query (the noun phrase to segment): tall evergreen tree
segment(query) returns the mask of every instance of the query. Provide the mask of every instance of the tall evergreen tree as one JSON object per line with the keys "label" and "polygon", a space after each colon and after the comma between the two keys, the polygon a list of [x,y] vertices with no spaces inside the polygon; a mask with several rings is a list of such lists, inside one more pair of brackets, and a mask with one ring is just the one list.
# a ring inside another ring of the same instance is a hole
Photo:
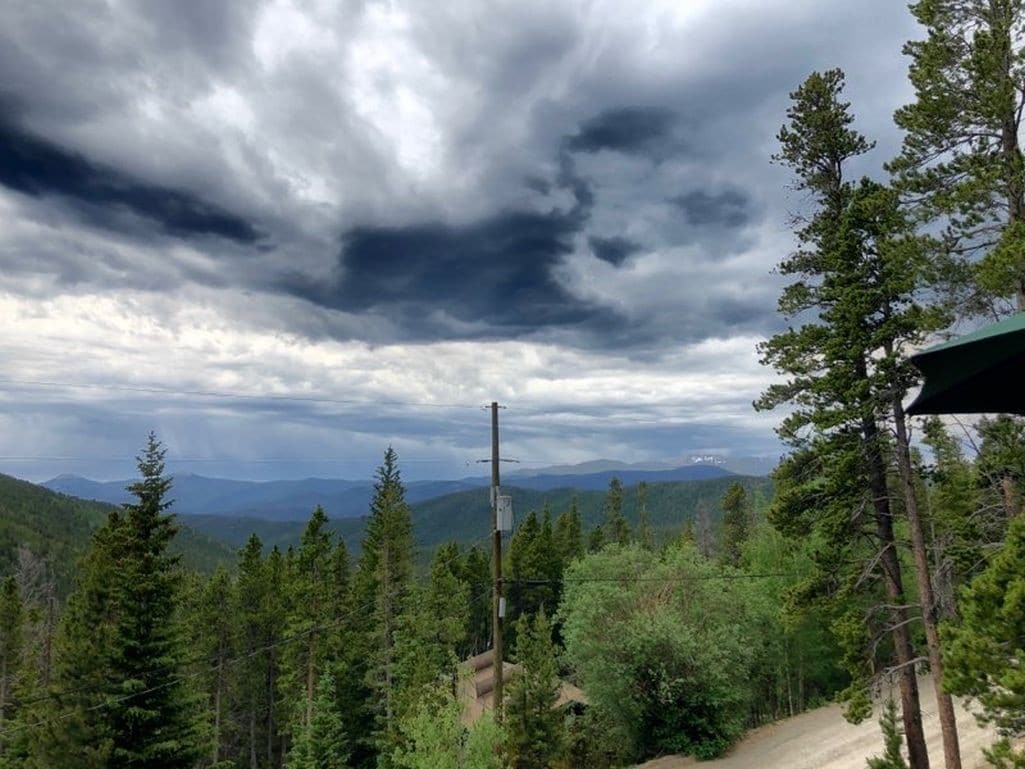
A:
{"label": "tall evergreen tree", "polygon": [[750,505],[745,489],[741,483],[733,483],[727,490],[721,501],[722,515],[722,542],[721,557],[728,565],[739,566],[741,561],[742,549],[750,534],[751,526],[751,516]]}
{"label": "tall evergreen tree", "polygon": [[269,572],[263,557],[263,544],[257,535],[253,534],[239,553],[235,591],[232,603],[237,621],[236,634],[239,654],[242,658],[236,665],[244,742],[244,748],[240,756],[248,769],[259,769],[262,755],[266,766],[273,766],[272,756],[266,756],[267,737],[274,741],[273,725],[268,722],[273,711],[274,686],[269,684],[274,659],[270,651],[261,651],[277,641],[276,635],[271,628],[281,620],[271,614],[275,607],[272,601],[272,586],[268,578]]}
{"label": "tall evergreen tree", "polygon": [[[785,383],[771,386],[756,404],[761,410],[792,402],[797,408],[785,418],[777,432],[795,451],[777,470],[778,494],[770,515],[774,524],[795,535],[818,534],[822,539],[818,592],[858,592],[864,583],[862,571],[879,569],[889,610],[889,627],[900,675],[902,712],[912,769],[928,767],[907,609],[894,532],[886,438],[881,423],[892,406],[893,368],[877,361],[880,354],[890,354],[895,325],[887,313],[899,308],[874,272],[893,237],[904,234],[893,193],[869,181],[854,184],[844,177],[849,163],[873,146],[853,128],[849,105],[840,100],[845,78],[839,70],[812,74],[793,94],[787,122],[779,132],[781,151],[773,159],[795,171],[797,189],[808,193],[816,206],[796,234],[802,246],[780,264],[780,272],[796,279],[784,289],[779,304],[784,316],[808,318],[802,325],[778,334],[761,346],[763,361],[789,377]],[[847,623],[852,644],[863,644],[864,623],[856,624],[852,615]],[[856,548],[868,536],[873,547],[865,553]],[[860,669],[859,655],[851,654],[852,665]]]}
{"label": "tall evergreen tree", "polygon": [[15,714],[14,696],[22,670],[26,623],[25,611],[15,578],[11,576],[0,582],[0,758],[5,754],[5,746],[3,734]]}
{"label": "tall evergreen tree", "polygon": [[236,618],[231,611],[232,605],[232,584],[227,572],[222,565],[199,590],[191,622],[193,634],[191,647],[202,660],[200,664],[204,689],[209,693],[209,710],[211,721],[211,761],[214,766],[218,765],[229,749],[232,738],[233,725],[230,721],[230,688],[233,677],[229,662],[235,657]]}
{"label": "tall evergreen tree", "polygon": [[61,694],[62,718],[59,733],[50,730],[35,746],[40,763],[59,766],[147,769],[174,769],[195,764],[207,751],[199,701],[183,675],[186,652],[182,630],[176,618],[179,579],[178,558],[167,551],[177,528],[167,511],[171,480],[164,476],[164,450],[152,432],[137,464],[142,478],[128,488],[137,500],[111,515],[105,525],[95,534],[92,551],[83,565],[79,586],[68,602],[60,638],[61,655],[55,683]]}
{"label": "tall evergreen tree", "polygon": [[905,133],[902,151],[889,165],[923,219],[945,223],[947,248],[952,255],[982,258],[975,273],[983,295],[975,297],[977,306],[989,307],[988,298],[1015,298],[1019,310],[1025,309],[1025,162],[1019,138],[1025,97],[1025,8],[1021,0],[918,0],[909,7],[926,32],[926,39],[908,42],[903,50],[911,59],[909,75],[917,99],[896,111],[895,120]]}
{"label": "tall evergreen tree", "polygon": [[554,533],[554,537],[559,557],[564,565],[568,565],[573,560],[583,555],[584,551],[584,541],[582,520],[574,497],[567,510],[560,514],[556,521]]}
{"label": "tall evergreen tree", "polygon": [[630,538],[630,527],[623,513],[623,489],[621,481],[614,477],[610,481],[604,504],[604,520],[605,536],[608,541],[623,545],[629,544]]}
{"label": "tall evergreen tree", "polygon": [[1004,544],[966,591],[960,604],[961,621],[946,628],[946,658],[948,665],[947,686],[956,694],[974,698],[982,707],[984,719],[995,724],[1003,740],[994,748],[994,763],[1007,769],[1025,767],[1025,752],[1020,745],[1025,732],[1025,676],[1021,663],[1022,650],[1025,644],[1025,518],[1017,517],[1010,524]]}
{"label": "tall evergreen tree", "polygon": [[517,658],[520,668],[510,682],[505,697],[505,727],[507,731],[507,749],[511,769],[548,769],[555,766],[564,746],[564,726],[561,713],[553,708],[558,698],[559,682],[557,676],[555,654],[551,636],[551,626],[543,609],[531,619],[525,615],[517,621]]}
{"label": "tall evergreen tree", "polygon": [[650,514],[647,505],[648,484],[644,481],[640,481],[637,485],[636,489],[638,516],[638,527],[637,538],[642,547],[649,549],[654,549],[654,541],[651,527]]}
{"label": "tall evergreen tree", "polygon": [[399,626],[396,636],[396,704],[397,718],[401,719],[415,709],[417,701],[425,689],[441,680],[451,680],[458,662],[457,651],[466,637],[468,613],[471,597],[468,586],[460,579],[458,546],[453,543],[440,547],[432,560],[428,582],[424,588],[415,589],[415,598],[408,603],[399,619]]}
{"label": "tall evergreen tree", "polygon": [[350,736],[338,707],[338,694],[333,676],[328,672],[319,677],[316,690],[314,714],[310,722],[303,725],[288,756],[286,769],[350,769]]}
{"label": "tall evergreen tree", "polygon": [[490,560],[480,547],[474,546],[466,552],[461,565],[460,578],[466,586],[470,599],[466,640],[459,653],[460,658],[466,658],[481,652],[490,647],[492,615],[490,597],[492,580]]}
{"label": "tall evergreen tree", "polygon": [[[369,607],[367,643],[367,666],[365,679],[373,694],[372,710],[378,723],[376,731],[379,746],[393,745],[396,726],[395,680],[397,660],[396,643],[399,620],[411,593],[413,570],[413,533],[410,509],[405,500],[405,490],[401,480],[396,452],[389,446],[378,470],[355,586],[358,607]],[[389,766],[392,756],[386,751],[378,755],[379,765]]]}
{"label": "tall evergreen tree", "polygon": [[286,633],[291,636],[300,636],[301,640],[289,644],[283,649],[281,686],[286,698],[295,709],[291,716],[294,731],[309,727],[315,712],[316,684],[325,669],[330,650],[330,639],[322,626],[334,619],[330,614],[335,600],[332,566],[334,543],[333,533],[328,529],[328,519],[323,509],[318,505],[313,512],[302,535],[299,548],[295,554],[289,581],[290,609]]}

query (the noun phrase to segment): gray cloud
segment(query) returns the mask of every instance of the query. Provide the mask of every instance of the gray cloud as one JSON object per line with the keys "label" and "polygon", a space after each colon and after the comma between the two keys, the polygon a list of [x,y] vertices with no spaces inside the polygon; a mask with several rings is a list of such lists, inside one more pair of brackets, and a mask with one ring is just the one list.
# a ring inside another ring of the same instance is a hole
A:
{"label": "gray cloud", "polygon": [[[406,387],[445,386],[422,395],[428,401],[472,383],[472,397],[530,401],[552,390],[573,401],[581,368],[603,369],[615,356],[618,379],[591,418],[613,412],[633,369],[701,383],[736,369],[739,349],[779,327],[773,266],[792,246],[787,215],[804,204],[783,190],[787,174],[767,161],[791,91],[811,69],[844,66],[859,126],[881,143],[863,171],[873,174],[897,142],[889,114],[907,95],[900,44],[916,33],[905,7],[883,0],[855,3],[740,3],[583,6],[574,2],[495,4],[406,0],[386,6],[353,0],[294,6],[258,0],[166,4],[40,1],[5,4],[0,37],[0,100],[8,106],[0,130],[0,312],[9,303],[6,327],[35,341],[41,316],[62,363],[34,363],[38,375],[161,377],[168,349],[187,359],[187,374],[168,375],[171,384],[227,381],[314,391],[333,379],[338,351],[400,349],[409,359]],[[601,440],[639,458],[672,453],[673,438],[694,448],[771,442],[768,424],[730,421],[748,413],[753,384],[728,401],[735,413],[691,422],[690,438],[591,424],[586,437],[524,435],[521,448],[558,461],[567,444],[579,459]],[[301,450],[285,427],[217,420],[218,429],[246,436],[236,444],[198,426],[225,405],[200,401],[175,435],[202,434],[214,452],[239,454],[241,444]],[[352,429],[356,440],[415,436],[420,451],[439,451],[440,423],[406,412],[394,421],[372,413]],[[545,367],[515,366],[495,381],[478,372],[482,341],[530,345]],[[316,409],[297,408],[262,416],[337,450]],[[113,400],[72,430],[67,412],[45,423],[78,442],[114,416]],[[254,363],[239,380],[232,364],[249,346],[283,356],[270,374]],[[679,367],[669,363],[679,350],[709,345],[709,356]],[[315,348],[301,375],[292,376],[287,350]],[[24,369],[33,341],[0,363],[0,373]],[[109,358],[86,369],[70,365],[88,349],[102,349]],[[122,426],[131,452],[145,428],[146,415]],[[170,335],[138,341],[132,329],[150,324]],[[383,389],[378,363],[366,363],[361,379]],[[124,369],[115,362],[129,351],[150,349],[146,356]],[[433,368],[439,347],[464,345]],[[8,402],[10,414],[28,401],[24,392]],[[443,438],[464,450],[470,434]],[[634,400],[652,395],[650,387],[631,390]],[[40,404],[37,417],[58,411]]]}

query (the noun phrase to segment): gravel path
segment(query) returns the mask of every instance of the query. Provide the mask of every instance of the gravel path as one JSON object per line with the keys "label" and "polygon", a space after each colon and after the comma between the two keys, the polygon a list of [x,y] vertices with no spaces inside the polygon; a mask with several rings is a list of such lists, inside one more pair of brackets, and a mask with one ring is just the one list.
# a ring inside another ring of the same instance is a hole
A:
{"label": "gravel path", "polygon": [[[882,737],[876,716],[860,725],[853,725],[844,720],[840,705],[830,705],[751,731],[725,758],[704,762],[679,756],[667,756],[644,763],[637,769],[675,769],[698,766],[702,769],[865,769],[866,758],[882,753]],[[995,740],[994,731],[978,727],[973,716],[959,705],[958,714],[959,733],[964,769],[982,769],[987,766],[981,751]],[[943,763],[941,739],[932,683],[927,677],[920,680],[924,724],[932,768],[942,769]]]}

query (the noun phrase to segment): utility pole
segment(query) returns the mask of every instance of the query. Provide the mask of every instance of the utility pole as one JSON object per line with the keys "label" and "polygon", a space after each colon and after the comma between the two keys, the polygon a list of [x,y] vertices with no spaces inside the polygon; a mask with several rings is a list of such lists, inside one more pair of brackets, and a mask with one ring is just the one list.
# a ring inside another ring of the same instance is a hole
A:
{"label": "utility pole", "polygon": [[498,419],[499,406],[497,402],[491,402],[491,436],[492,440],[491,461],[492,478],[491,489],[493,600],[493,663],[494,679],[493,698],[495,718],[501,723],[503,711],[503,644],[502,627],[504,616],[504,604],[502,578],[502,534],[498,518],[498,510],[500,487],[500,465]]}

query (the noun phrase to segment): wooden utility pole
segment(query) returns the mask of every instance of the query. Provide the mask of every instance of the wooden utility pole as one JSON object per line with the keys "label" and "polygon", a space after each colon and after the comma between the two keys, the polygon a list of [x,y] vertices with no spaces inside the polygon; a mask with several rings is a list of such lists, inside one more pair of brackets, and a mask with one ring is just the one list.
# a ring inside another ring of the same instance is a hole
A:
{"label": "wooden utility pole", "polygon": [[501,532],[498,517],[498,498],[500,493],[498,411],[499,407],[497,402],[491,402],[491,435],[492,439],[491,462],[492,477],[491,490],[492,554],[493,589],[493,663],[494,679],[493,698],[495,718],[500,722],[503,714],[503,649],[502,626],[504,616],[502,574]]}

